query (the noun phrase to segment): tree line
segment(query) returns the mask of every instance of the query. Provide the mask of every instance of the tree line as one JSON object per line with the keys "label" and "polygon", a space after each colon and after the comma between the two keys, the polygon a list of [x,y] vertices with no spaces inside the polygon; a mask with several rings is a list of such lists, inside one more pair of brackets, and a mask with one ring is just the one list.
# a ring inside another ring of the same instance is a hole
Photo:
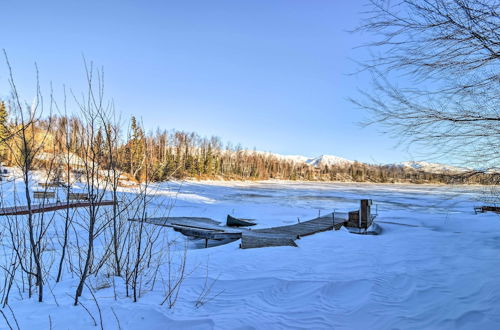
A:
{"label": "tree line", "polygon": [[[205,179],[240,180],[266,180],[270,179],[320,181],[395,183],[442,183],[491,184],[497,180],[496,174],[479,172],[447,173],[431,173],[411,168],[395,165],[375,165],[358,162],[331,165],[321,164],[316,166],[283,158],[272,154],[244,149],[239,145],[225,144],[216,135],[208,138],[191,132],[159,130],[146,132],[135,117],[131,117],[129,125],[108,119],[97,129],[94,143],[98,151],[97,160],[104,169],[114,168],[131,180],[143,183],[147,174],[153,182],[188,178]],[[34,122],[37,139],[45,138],[44,152],[52,154],[64,154],[68,152],[81,158],[86,157],[80,143],[88,132],[82,119],[76,115],[58,114],[51,114],[47,117]],[[0,145],[0,156],[5,164],[13,164],[15,156],[12,148],[7,147],[13,141],[6,138],[19,124],[9,119],[8,103],[0,101],[0,137],[3,141]],[[44,162],[37,162],[41,167]],[[146,174],[147,167],[150,173]]]}

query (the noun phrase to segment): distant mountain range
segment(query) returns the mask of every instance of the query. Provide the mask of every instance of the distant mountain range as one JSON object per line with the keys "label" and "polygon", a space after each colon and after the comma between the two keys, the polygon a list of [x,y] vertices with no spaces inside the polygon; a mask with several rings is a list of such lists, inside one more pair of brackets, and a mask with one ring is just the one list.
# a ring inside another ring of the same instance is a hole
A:
{"label": "distant mountain range", "polygon": [[327,166],[336,165],[349,165],[355,162],[350,160],[336,156],[330,155],[322,155],[318,157],[313,158],[309,158],[304,156],[298,155],[287,155],[271,154],[282,160],[288,160],[293,161],[299,163],[305,163],[314,166],[322,166],[329,165]]}
{"label": "distant mountain range", "polygon": [[405,161],[407,162],[402,162],[395,165],[422,171],[426,172],[435,173],[457,173],[469,171],[470,169],[467,168],[448,165],[436,163],[431,163],[423,161]]}
{"label": "distant mountain range", "polygon": [[[289,155],[271,154],[282,160],[288,160],[299,163],[304,163],[318,167],[328,165],[328,166],[337,165],[335,166],[349,165],[355,163],[355,161],[332,155],[322,155],[314,158],[310,158],[299,155]],[[468,171],[469,169],[462,167],[453,166],[444,164],[426,162],[424,161],[407,161],[393,164],[383,164],[389,166],[396,166],[406,168],[411,168],[415,170],[432,173],[458,173]]]}

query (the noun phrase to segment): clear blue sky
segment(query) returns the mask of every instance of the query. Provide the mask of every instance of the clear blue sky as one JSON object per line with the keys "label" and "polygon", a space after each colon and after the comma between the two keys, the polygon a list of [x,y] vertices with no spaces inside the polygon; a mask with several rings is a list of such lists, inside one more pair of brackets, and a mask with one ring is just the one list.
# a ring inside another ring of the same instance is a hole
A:
{"label": "clear blue sky", "polygon": [[[82,90],[84,79],[82,55],[105,68],[106,95],[112,98],[126,120],[134,113],[148,127],[194,131],[204,136],[215,135],[248,148],[284,154],[301,154],[307,156],[331,154],[355,160],[381,163],[407,160],[413,157],[394,147],[397,142],[379,133],[377,127],[361,129],[357,124],[365,114],[355,108],[346,98],[354,95],[357,87],[365,88],[362,78],[347,75],[356,69],[350,58],[358,56],[352,48],[363,42],[362,37],[346,32],[358,24],[364,1],[291,0],[277,1],[264,0],[230,1],[34,1],[3,0],[0,4],[0,48],[6,49],[15,71],[18,85],[28,99],[34,83],[34,61],[38,63],[42,84],[47,86],[51,81],[57,91],[63,83],[75,90]],[[0,70],[0,97],[6,97],[6,71],[3,61]]]}

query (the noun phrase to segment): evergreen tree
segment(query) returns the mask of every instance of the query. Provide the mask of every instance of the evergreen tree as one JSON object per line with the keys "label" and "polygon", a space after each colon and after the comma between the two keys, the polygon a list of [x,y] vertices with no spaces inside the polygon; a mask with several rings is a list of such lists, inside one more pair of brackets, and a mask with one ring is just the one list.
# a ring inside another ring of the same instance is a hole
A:
{"label": "evergreen tree", "polygon": [[6,106],[4,102],[0,100],[0,157],[1,161],[5,160],[7,156],[7,151],[8,151],[6,139],[7,139],[9,135],[8,122],[8,114]]}

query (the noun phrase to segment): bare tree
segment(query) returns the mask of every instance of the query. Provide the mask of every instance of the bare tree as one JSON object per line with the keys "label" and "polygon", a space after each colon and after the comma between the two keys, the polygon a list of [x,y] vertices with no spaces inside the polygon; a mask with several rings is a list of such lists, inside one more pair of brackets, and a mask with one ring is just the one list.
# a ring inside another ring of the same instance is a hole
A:
{"label": "bare tree", "polygon": [[[105,126],[101,119],[101,114],[109,109],[110,104],[105,104],[104,99],[104,88],[103,75],[102,71],[95,72],[91,62],[89,67],[85,61],[87,80],[87,94],[79,101],[75,96],[75,100],[79,107],[84,120],[84,130],[82,135],[79,139],[79,147],[83,161],[84,171],[84,177],[86,185],[86,192],[89,203],[86,227],[86,250],[83,256],[84,263],[79,275],[80,279],[76,291],[74,304],[78,306],[78,299],[82,294],[88,275],[92,273],[92,269],[95,257],[94,244],[97,237],[104,230],[106,223],[102,224],[101,217],[99,217],[99,212],[101,208],[101,203],[105,197],[109,184],[103,175],[103,165],[106,159],[105,152],[103,133]],[[101,259],[100,265],[104,264],[104,259]],[[97,74],[97,78],[93,75]],[[102,252],[107,254],[107,251]]]}
{"label": "bare tree", "polygon": [[[32,182],[31,175],[36,166],[36,158],[43,149],[50,129],[50,122],[46,128],[38,124],[43,113],[44,103],[38,79],[38,69],[36,76],[37,86],[35,99],[32,105],[28,105],[23,102],[16,86],[12,69],[7,55],[4,50],[5,58],[9,73],[9,81],[11,92],[11,101],[9,105],[10,113],[15,117],[11,132],[7,134],[10,138],[9,149],[13,156],[14,164],[21,170],[27,211],[27,219],[26,226],[29,244],[29,257],[26,265],[26,254],[20,250],[26,244],[20,244],[25,236],[25,231],[21,230],[16,218],[16,229],[9,228],[13,248],[16,252],[21,267],[28,276],[28,282],[34,275],[38,293],[38,301],[43,302],[43,260],[42,255],[44,248],[44,240],[48,225],[44,220],[44,215],[36,217],[33,212],[33,205],[31,196],[32,190]],[[29,292],[31,296],[31,284]],[[13,223],[9,222],[9,227]],[[34,271],[32,266],[34,262]]]}
{"label": "bare tree", "polygon": [[121,277],[121,264],[120,241],[122,234],[122,227],[119,222],[119,209],[118,196],[119,180],[122,172],[119,169],[120,154],[118,150],[120,134],[120,127],[115,117],[114,110],[107,116],[103,112],[101,115],[101,119],[105,125],[105,143],[107,155],[107,171],[106,176],[109,182],[112,195],[112,199],[114,203],[112,211],[112,238],[115,274]]}
{"label": "bare tree", "polygon": [[66,205],[64,227],[61,248],[61,253],[56,280],[57,283],[62,279],[62,273],[68,245],[69,235],[69,231],[72,219],[71,213],[69,205],[70,201],[69,196],[70,196],[72,184],[71,167],[72,162],[76,162],[77,159],[73,153],[72,147],[75,142],[71,133],[71,128],[67,113],[66,91],[64,88],[64,98],[63,105],[64,117],[60,118],[60,121],[57,133],[61,135],[56,142],[59,147],[59,152],[63,154],[61,164],[65,173],[64,185],[66,196]]}
{"label": "bare tree", "polygon": [[362,91],[360,96],[353,99],[354,103],[371,114],[368,123],[380,123],[404,143],[420,145],[429,155],[447,157],[448,161],[454,159],[468,166],[489,170],[498,170],[500,166],[500,23],[499,14],[500,2],[496,0],[402,0],[398,1],[370,0],[363,22],[356,32],[368,34],[371,41],[362,46],[370,51],[371,58],[360,61],[362,71],[369,74],[373,89]]}

